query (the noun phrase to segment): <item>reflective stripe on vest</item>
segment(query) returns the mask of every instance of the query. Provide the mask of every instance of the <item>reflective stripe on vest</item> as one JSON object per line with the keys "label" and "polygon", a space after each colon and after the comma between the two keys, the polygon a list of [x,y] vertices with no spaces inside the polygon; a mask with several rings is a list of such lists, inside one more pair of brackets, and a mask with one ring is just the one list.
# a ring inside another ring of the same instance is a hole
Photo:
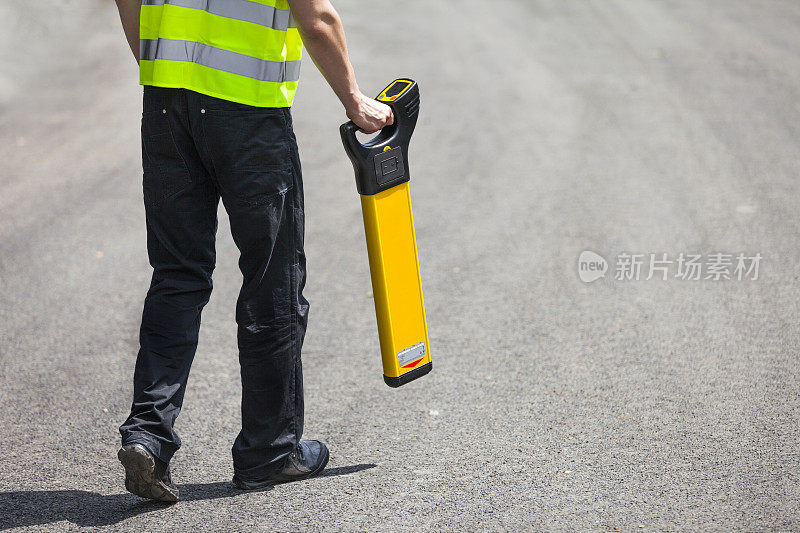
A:
{"label": "reflective stripe on vest", "polygon": [[181,87],[224,99],[261,107],[288,107],[292,104],[299,77],[302,42],[285,0],[142,0],[140,34],[140,83],[168,87]]}

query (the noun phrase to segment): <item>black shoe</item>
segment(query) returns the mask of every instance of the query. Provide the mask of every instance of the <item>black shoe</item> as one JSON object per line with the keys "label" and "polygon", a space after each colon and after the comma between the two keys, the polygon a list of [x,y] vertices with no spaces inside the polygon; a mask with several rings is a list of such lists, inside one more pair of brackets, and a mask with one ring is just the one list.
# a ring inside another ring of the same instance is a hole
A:
{"label": "black shoe", "polygon": [[329,451],[325,444],[319,441],[301,441],[297,448],[289,455],[283,468],[278,472],[260,480],[242,480],[238,475],[234,475],[233,482],[236,487],[243,490],[252,490],[262,488],[266,486],[309,478],[318,474],[325,468],[329,459]]}
{"label": "black shoe", "polygon": [[118,458],[125,468],[126,472],[125,487],[131,493],[144,498],[168,502],[174,502],[178,500],[179,492],[176,486],[172,483],[168,464],[155,457],[145,448],[138,444],[124,445],[118,452]]}

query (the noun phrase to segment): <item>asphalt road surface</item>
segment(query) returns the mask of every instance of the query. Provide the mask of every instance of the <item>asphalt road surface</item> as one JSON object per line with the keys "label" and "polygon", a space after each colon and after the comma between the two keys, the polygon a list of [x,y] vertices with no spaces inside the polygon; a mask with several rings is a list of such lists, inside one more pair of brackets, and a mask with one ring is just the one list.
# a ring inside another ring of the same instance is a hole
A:
{"label": "asphalt road surface", "polygon": [[[791,0],[583,0],[339,1],[360,83],[371,94],[399,75],[415,77],[422,90],[421,116],[411,148],[412,191],[434,364],[433,374],[395,391],[383,385],[361,213],[350,166],[337,135],[344,113],[308,59],[294,111],[306,182],[310,323],[304,355],[307,437],[325,439],[333,455],[325,477],[244,494],[231,487],[230,445],[238,430],[240,393],[233,309],[240,277],[225,215],[221,216],[214,294],[204,313],[200,344],[178,428],[184,443],[172,466],[184,499],[173,507],[141,501],[123,490],[116,429],[128,412],[142,300],[148,284],[138,133],[141,89],[110,0],[2,0],[0,15],[0,528],[165,530],[650,530],[800,530],[800,302],[800,182],[800,4]],[[675,261],[681,253],[700,253],[704,279],[717,253],[733,254],[730,280],[683,280],[675,262],[648,281],[650,252]],[[578,256],[588,249],[608,260],[606,276],[590,284],[578,279]],[[640,279],[616,279],[625,254],[645,254]],[[762,255],[757,278],[734,276],[737,254]]]}

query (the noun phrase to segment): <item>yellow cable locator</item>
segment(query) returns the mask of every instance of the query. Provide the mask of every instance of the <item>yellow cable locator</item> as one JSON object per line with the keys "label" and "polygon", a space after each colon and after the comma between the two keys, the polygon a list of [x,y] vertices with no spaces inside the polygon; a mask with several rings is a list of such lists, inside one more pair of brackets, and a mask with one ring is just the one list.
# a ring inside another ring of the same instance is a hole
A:
{"label": "yellow cable locator", "polygon": [[384,380],[389,386],[398,387],[430,372],[432,368],[413,218],[410,199],[408,161],[407,157],[409,142],[417,121],[420,99],[417,85],[412,79],[402,78],[392,82],[376,98],[393,108],[394,124],[383,129],[377,136],[363,144],[356,138],[357,127],[352,121],[342,125],[340,131],[345,149],[355,169],[357,188],[361,198],[379,336],[382,355]]}

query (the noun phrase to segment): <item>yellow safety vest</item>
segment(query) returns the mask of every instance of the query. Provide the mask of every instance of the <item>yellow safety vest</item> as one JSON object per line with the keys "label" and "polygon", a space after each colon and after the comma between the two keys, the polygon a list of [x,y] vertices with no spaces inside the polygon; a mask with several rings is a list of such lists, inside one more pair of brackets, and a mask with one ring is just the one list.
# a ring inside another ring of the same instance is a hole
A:
{"label": "yellow safety vest", "polygon": [[184,88],[227,100],[259,107],[291,107],[298,84],[302,46],[302,41],[290,12],[287,0],[142,0],[140,31],[140,84]]}

